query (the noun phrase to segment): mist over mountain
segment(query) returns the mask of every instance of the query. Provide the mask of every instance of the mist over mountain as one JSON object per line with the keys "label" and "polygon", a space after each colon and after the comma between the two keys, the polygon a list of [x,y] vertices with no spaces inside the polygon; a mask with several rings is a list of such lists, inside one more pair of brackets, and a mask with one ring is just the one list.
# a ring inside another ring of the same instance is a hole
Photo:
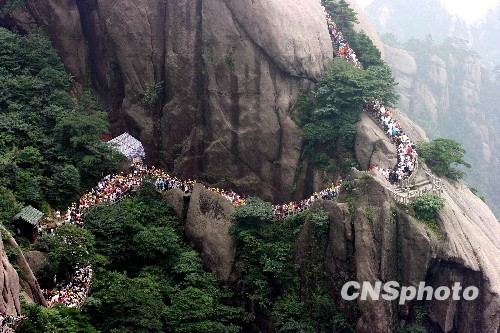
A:
{"label": "mist over mountain", "polygon": [[412,37],[422,39],[430,34],[436,42],[441,42],[447,37],[455,37],[471,41],[471,35],[465,21],[451,14],[436,0],[426,0],[422,1],[414,0],[405,1],[383,0],[376,0],[364,9],[372,23],[380,34],[391,33],[400,41],[405,41]]}
{"label": "mist over mountain", "polygon": [[500,39],[500,2],[491,10],[490,10],[484,20],[477,22],[471,26],[471,31],[473,38],[474,49],[478,51],[482,59],[482,62],[487,66],[491,68],[500,65],[500,47],[499,43]]}

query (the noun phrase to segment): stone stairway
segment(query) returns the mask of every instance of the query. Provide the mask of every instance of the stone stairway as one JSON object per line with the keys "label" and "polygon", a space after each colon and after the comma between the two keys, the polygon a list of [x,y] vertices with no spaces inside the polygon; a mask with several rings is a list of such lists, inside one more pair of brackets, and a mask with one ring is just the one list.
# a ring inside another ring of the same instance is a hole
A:
{"label": "stone stairway", "polygon": [[[411,175],[408,179],[402,180],[396,184],[392,185],[383,184],[389,190],[395,201],[407,205],[412,203],[420,196],[427,193],[432,193],[438,195],[442,194],[442,183],[440,179],[432,174],[432,172],[424,167],[420,167],[418,159]],[[381,130],[385,132],[381,121],[371,112],[366,112],[371,120],[374,121]]]}

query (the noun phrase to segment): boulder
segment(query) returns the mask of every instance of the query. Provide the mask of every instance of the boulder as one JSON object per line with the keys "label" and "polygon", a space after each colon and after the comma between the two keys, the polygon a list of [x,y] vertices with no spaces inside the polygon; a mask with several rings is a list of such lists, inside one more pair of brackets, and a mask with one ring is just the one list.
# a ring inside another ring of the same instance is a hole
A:
{"label": "boulder", "polygon": [[384,168],[390,168],[397,164],[397,149],[388,139],[387,135],[382,130],[368,115],[362,114],[360,122],[358,122],[356,130],[355,145],[356,158],[359,162],[362,169],[366,170],[372,166],[376,166]]}
{"label": "boulder", "polygon": [[32,271],[32,272],[36,274],[43,265],[47,262],[48,258],[47,254],[44,253],[39,251],[29,251],[23,254],[28,264]]}
{"label": "boulder", "polygon": [[234,209],[232,205],[228,200],[214,192],[204,188],[201,184],[196,184],[190,199],[185,222],[185,232],[187,237],[199,251],[205,265],[207,269],[217,274],[220,280],[227,282],[229,281],[232,269],[232,263],[236,249],[233,241],[229,234],[229,228],[231,225],[231,215]]}

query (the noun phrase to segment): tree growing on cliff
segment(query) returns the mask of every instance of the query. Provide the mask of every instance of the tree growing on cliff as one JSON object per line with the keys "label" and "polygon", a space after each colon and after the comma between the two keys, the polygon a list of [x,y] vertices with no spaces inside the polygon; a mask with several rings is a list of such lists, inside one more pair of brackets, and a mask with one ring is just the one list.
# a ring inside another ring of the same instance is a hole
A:
{"label": "tree growing on cliff", "polygon": [[305,152],[309,154],[313,151],[330,153],[335,148],[339,138],[342,138],[346,147],[352,148],[356,131],[356,124],[359,120],[362,109],[367,100],[382,99],[388,104],[394,103],[397,99],[394,88],[395,82],[388,67],[372,66],[366,69],[360,69],[341,59],[334,59],[331,67],[324,75],[317,84],[314,94],[315,107],[301,100],[299,120],[304,132],[305,146]]}
{"label": "tree growing on cliff", "polygon": [[435,172],[439,174],[455,180],[461,179],[465,174],[465,172],[455,167],[461,165],[470,169],[471,165],[463,159],[466,152],[457,141],[450,139],[439,138],[428,142],[419,142],[417,145],[417,151],[419,152],[419,156],[424,159],[426,164]]}
{"label": "tree growing on cliff", "polygon": [[341,31],[345,33],[349,31],[354,30],[354,24],[359,23],[356,12],[353,10],[345,0],[336,1],[328,0],[322,0],[321,3],[325,8],[327,12],[332,18]]}
{"label": "tree growing on cliff", "polygon": [[432,194],[426,194],[417,198],[415,202],[412,207],[415,212],[417,217],[429,223],[434,224],[435,222],[436,215],[440,209],[444,208],[444,199],[436,195]]}

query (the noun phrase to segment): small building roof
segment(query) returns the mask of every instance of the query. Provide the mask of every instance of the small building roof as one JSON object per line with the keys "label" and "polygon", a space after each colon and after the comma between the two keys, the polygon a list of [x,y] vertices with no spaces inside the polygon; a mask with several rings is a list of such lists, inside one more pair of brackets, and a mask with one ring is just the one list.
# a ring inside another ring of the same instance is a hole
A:
{"label": "small building roof", "polygon": [[143,146],[141,142],[126,132],[107,142],[114,145],[120,153],[121,153],[125,156],[130,160],[137,159],[145,159],[145,151]]}
{"label": "small building roof", "polygon": [[44,214],[38,210],[29,205],[21,209],[21,211],[13,217],[13,220],[16,220],[21,219],[35,226],[39,223],[42,218]]}

